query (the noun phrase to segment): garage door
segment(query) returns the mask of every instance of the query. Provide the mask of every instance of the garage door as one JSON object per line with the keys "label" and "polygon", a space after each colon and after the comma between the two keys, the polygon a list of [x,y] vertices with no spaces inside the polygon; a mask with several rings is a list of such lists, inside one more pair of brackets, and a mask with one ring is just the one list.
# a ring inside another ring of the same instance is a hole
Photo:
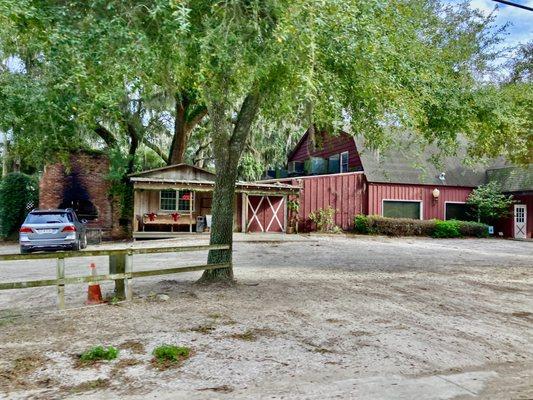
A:
{"label": "garage door", "polygon": [[247,225],[247,232],[285,232],[285,214],[286,210],[285,199],[283,196],[248,196]]}

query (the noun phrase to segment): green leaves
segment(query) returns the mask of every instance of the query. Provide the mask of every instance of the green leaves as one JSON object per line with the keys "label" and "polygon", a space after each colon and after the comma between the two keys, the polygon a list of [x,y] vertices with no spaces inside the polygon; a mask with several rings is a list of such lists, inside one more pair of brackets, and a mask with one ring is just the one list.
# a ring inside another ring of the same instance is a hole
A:
{"label": "green leaves", "polygon": [[480,221],[490,223],[509,214],[511,205],[514,203],[513,199],[511,195],[508,196],[501,193],[499,186],[496,182],[489,182],[488,184],[480,186],[472,191],[467,200],[467,203],[474,208],[476,214],[474,216]]}

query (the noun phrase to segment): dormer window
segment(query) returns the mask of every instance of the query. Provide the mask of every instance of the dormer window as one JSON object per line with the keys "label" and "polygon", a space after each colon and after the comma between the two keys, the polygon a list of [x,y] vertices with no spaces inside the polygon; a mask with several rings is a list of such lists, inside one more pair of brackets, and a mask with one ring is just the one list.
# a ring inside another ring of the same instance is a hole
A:
{"label": "dormer window", "polygon": [[340,153],[340,171],[341,173],[346,172],[348,172],[349,162],[349,152],[347,151]]}

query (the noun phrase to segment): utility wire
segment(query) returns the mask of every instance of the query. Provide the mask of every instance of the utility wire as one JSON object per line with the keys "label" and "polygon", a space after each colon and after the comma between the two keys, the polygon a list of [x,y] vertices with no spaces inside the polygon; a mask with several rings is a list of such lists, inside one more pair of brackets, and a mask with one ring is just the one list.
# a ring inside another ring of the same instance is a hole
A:
{"label": "utility wire", "polygon": [[523,9],[530,11],[533,11],[533,8],[525,5],[520,4],[505,0],[494,0],[492,1],[515,7]]}

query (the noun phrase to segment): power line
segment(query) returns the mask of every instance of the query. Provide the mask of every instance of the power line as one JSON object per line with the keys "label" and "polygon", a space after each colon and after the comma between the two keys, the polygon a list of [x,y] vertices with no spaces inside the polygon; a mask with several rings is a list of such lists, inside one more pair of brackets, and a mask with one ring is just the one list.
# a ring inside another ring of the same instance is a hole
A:
{"label": "power line", "polygon": [[530,11],[533,11],[533,8],[525,5],[520,4],[505,0],[493,0],[493,1],[511,6],[523,9]]}

